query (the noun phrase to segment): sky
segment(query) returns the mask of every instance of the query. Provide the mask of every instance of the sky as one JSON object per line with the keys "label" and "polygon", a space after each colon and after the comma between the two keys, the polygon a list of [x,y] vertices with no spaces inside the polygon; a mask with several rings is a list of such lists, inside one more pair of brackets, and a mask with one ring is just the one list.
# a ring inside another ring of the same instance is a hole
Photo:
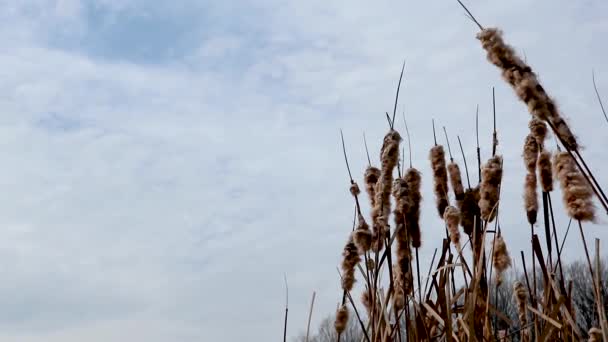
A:
{"label": "sky", "polygon": [[[407,62],[398,113],[404,112],[412,135],[413,165],[423,172],[422,265],[425,270],[444,230],[433,206],[428,151],[433,144],[431,118],[449,131],[453,151],[459,134],[471,169],[475,167],[474,112],[479,104],[482,159],[489,158],[491,137],[491,87],[496,89],[499,150],[505,161],[501,227],[513,257],[528,244],[530,230],[521,204],[524,170],[521,153],[530,115],[486,58],[475,36],[476,30],[455,1],[281,1],[26,0],[4,2],[0,10],[0,266],[0,340],[36,342],[73,341],[270,341],[282,338],[284,304],[284,274],[289,281],[289,337],[304,331],[312,292],[316,291],[313,325],[332,312],[341,296],[336,266],[351,227],[353,206],[338,133],[342,128],[355,179],[361,183],[366,160],[362,136],[366,133],[373,163],[377,163],[382,138],[387,129],[384,111],[391,111],[402,60]],[[606,151],[608,124],[602,117],[590,79],[594,68],[598,86],[608,102],[608,65],[605,38],[608,34],[608,2],[601,0],[512,0],[507,2],[470,0],[467,4],[483,25],[502,28],[506,40],[526,57],[580,139],[584,154],[601,184],[608,186]],[[585,225],[587,241],[608,238],[607,216],[598,209],[598,223]],[[568,261],[583,257],[580,237],[572,230],[563,255]],[[558,214],[558,233],[563,236],[568,219]],[[557,209],[562,207],[557,191],[552,200]],[[404,127],[399,115],[397,130]]]}

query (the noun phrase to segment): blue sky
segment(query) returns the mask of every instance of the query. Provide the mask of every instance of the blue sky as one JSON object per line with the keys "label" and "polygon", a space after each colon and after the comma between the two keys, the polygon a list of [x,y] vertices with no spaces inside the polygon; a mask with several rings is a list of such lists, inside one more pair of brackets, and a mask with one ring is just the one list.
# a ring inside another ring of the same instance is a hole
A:
{"label": "blue sky", "polygon": [[[427,261],[444,232],[433,208],[427,156],[432,140],[430,117],[462,137],[470,166],[474,160],[474,109],[479,103],[482,145],[491,142],[491,86],[496,86],[500,151],[505,157],[505,192],[500,217],[506,241],[515,249],[530,238],[521,203],[524,167],[520,157],[529,115],[485,58],[472,26],[455,1],[414,2],[410,1],[234,1],[230,2],[117,0],[27,0],[10,2],[0,7],[0,187],[0,309],[0,340],[23,341],[266,341],[281,338],[284,272],[290,283],[290,336],[304,330],[310,295],[317,291],[314,325],[333,310],[340,296],[336,267],[351,224],[352,206],[339,143],[339,128],[344,130],[352,167],[359,181],[366,163],[361,135],[365,130],[375,161],[386,126],[383,112],[391,110],[398,73],[403,59],[407,61],[405,81],[400,99],[412,131],[414,164],[425,174],[422,257]],[[596,171],[608,167],[605,150],[608,125],[602,119],[591,85],[591,68],[595,69],[599,88],[608,99],[608,66],[604,38],[608,33],[608,3],[602,0],[475,2],[469,4],[483,24],[503,28],[506,39],[524,53],[580,138],[586,156]],[[605,215],[587,227],[587,238],[608,238]],[[565,255],[569,260],[581,257],[578,235],[571,235]],[[602,184],[608,184],[608,175],[596,173]],[[562,233],[566,219],[558,217]]]}

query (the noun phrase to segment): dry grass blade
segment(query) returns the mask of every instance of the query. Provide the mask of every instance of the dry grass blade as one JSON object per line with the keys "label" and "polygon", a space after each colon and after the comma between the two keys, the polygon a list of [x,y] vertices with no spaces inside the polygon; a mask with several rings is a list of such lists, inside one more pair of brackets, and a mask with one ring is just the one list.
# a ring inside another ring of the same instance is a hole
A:
{"label": "dry grass blade", "polygon": [[608,116],[606,113],[601,97],[597,88],[596,82],[595,79],[595,74],[593,70],[592,71],[592,80],[596,96],[600,106],[603,114],[607,122],[608,122]]}

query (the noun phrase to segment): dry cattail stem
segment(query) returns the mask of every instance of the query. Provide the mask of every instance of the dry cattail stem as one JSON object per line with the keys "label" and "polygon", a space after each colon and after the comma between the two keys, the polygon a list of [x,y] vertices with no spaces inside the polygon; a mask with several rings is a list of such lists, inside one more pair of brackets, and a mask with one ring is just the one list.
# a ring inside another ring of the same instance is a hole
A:
{"label": "dry cattail stem", "polygon": [[342,269],[343,274],[342,277],[342,288],[346,291],[351,291],[355,282],[355,267],[361,261],[358,251],[358,249],[353,240],[352,235],[348,241],[344,248],[343,252]]}
{"label": "dry cattail stem", "polygon": [[434,182],[434,191],[436,199],[436,204],[439,216],[443,218],[444,211],[449,204],[448,195],[448,178],[447,174],[444,149],[442,145],[437,145],[430,149],[430,159],[433,172]]}
{"label": "dry cattail stem", "polygon": [[420,207],[422,198],[421,193],[421,175],[419,171],[414,168],[409,168],[406,172],[404,178],[407,185],[408,191],[407,207],[404,212],[405,216],[405,223],[408,235],[411,240],[412,247],[417,248],[421,246],[421,234],[419,222],[420,216]]}
{"label": "dry cattail stem", "polygon": [[502,156],[496,155],[488,160],[488,161],[484,166],[482,170],[482,181],[480,185],[480,195],[479,206],[482,220],[490,222],[497,216],[497,207],[499,199],[499,189],[502,178]]}
{"label": "dry cattail stem", "polygon": [[516,302],[520,324],[521,334],[521,341],[528,342],[530,338],[529,336],[528,329],[523,327],[526,327],[528,322],[527,317],[527,312],[526,308],[527,300],[527,295],[526,290],[524,286],[521,282],[517,281],[513,284],[514,298]]}
{"label": "dry cattail stem", "polygon": [[529,224],[535,224],[537,220],[538,207],[537,184],[536,173],[528,173],[525,178],[524,195],[524,203],[527,217]]}
{"label": "dry cattail stem", "polygon": [[547,127],[545,122],[533,116],[529,123],[529,128],[532,135],[533,135],[540,150],[544,149],[544,142],[547,136]]}
{"label": "dry cattail stem", "polygon": [[493,265],[496,272],[496,282],[498,287],[502,282],[502,277],[504,273],[511,265],[511,259],[507,249],[507,247],[502,235],[499,234],[496,238],[493,253]]}
{"label": "dry cattail stem", "polygon": [[444,219],[448,228],[450,238],[451,242],[455,245],[458,251],[460,251],[460,234],[459,230],[460,216],[460,210],[453,206],[448,206],[444,213]]}
{"label": "dry cattail stem", "polygon": [[529,173],[535,173],[538,156],[539,150],[539,146],[535,137],[530,133],[526,138],[523,153],[523,157],[526,168]]}
{"label": "dry cattail stem", "polygon": [[571,156],[566,152],[560,152],[555,155],[553,162],[556,176],[559,179],[562,190],[564,203],[570,217],[576,220],[583,221],[593,221],[595,218],[595,208],[592,199],[593,193],[587,181],[581,173]]}
{"label": "dry cattail stem", "polygon": [[518,96],[528,107],[529,113],[543,120],[551,122],[555,128],[556,132],[570,149],[576,150],[578,146],[576,139],[565,121],[560,115],[556,105],[548,95],[540,84],[536,75],[528,65],[516,55],[514,49],[503,41],[502,34],[497,28],[485,28],[477,36],[487,53],[487,59],[492,63],[501,69],[503,78],[512,86]]}
{"label": "dry cattail stem", "polygon": [[379,178],[380,178],[381,172],[377,167],[369,166],[366,170],[364,174],[364,179],[366,190],[368,194],[372,209],[375,205],[375,188]]}
{"label": "dry cattail stem", "polygon": [[544,192],[551,192],[553,189],[553,178],[551,157],[551,153],[547,151],[542,151],[539,156],[537,166],[538,164],[538,172],[540,180],[541,186]]}
{"label": "dry cattail stem", "polygon": [[347,307],[345,306],[347,305],[342,305],[337,311],[334,326],[337,333],[340,334],[345,330],[348,323],[349,316],[349,312]]}
{"label": "dry cattail stem", "polygon": [[464,189],[462,181],[461,172],[458,165],[454,162],[450,162],[447,167],[451,185],[454,192],[456,204],[460,208],[462,204],[464,197]]}
{"label": "dry cattail stem", "polygon": [[466,190],[461,209],[461,224],[465,233],[471,237],[472,237],[474,227],[475,223],[475,217],[480,215],[480,209],[478,204],[480,197],[480,192],[478,187]]}

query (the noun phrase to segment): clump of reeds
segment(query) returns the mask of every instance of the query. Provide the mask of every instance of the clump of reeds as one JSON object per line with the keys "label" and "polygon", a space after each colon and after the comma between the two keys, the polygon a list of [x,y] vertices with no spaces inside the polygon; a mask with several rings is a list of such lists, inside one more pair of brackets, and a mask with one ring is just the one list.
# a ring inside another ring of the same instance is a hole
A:
{"label": "clump of reeds", "polygon": [[537,179],[535,173],[528,173],[525,178],[524,191],[524,204],[528,221],[531,224],[535,224],[537,220],[537,216],[539,204],[538,205],[537,186]]}
{"label": "clump of reeds", "polygon": [[381,173],[380,169],[373,166],[369,166],[365,171],[364,176],[365,187],[371,204],[372,209],[375,205],[375,191],[376,185],[380,177]]}
{"label": "clump of reeds", "polygon": [[496,282],[497,286],[500,286],[502,282],[502,277],[504,273],[511,265],[511,259],[508,251],[507,246],[501,234],[498,234],[494,243],[493,258],[493,265],[496,272]]}
{"label": "clump of reeds", "polygon": [[338,334],[341,334],[345,330],[348,323],[349,316],[349,312],[347,307],[345,306],[347,305],[343,305],[338,308],[338,309],[336,313],[336,316],[334,324],[335,329]]}
{"label": "clump of reeds", "polygon": [[460,207],[464,198],[464,189],[462,181],[461,172],[459,166],[453,161],[448,164],[447,168],[451,185],[454,192],[455,198],[456,203],[458,207]]}
{"label": "clump of reeds", "polygon": [[461,223],[463,230],[467,235],[472,236],[475,223],[475,217],[480,215],[480,208],[478,204],[480,199],[480,195],[479,186],[471,189],[467,189],[465,193],[461,208]]}
{"label": "clump of reeds", "polygon": [[539,154],[538,163],[537,162],[538,168],[538,172],[541,186],[544,192],[551,192],[553,189],[553,178],[551,157],[551,153],[547,151],[544,151]]}
{"label": "clump of reeds", "polygon": [[585,221],[593,221],[595,217],[595,208],[592,200],[593,194],[589,184],[580,171],[571,156],[566,152],[558,152],[555,156],[553,161],[556,176],[559,179],[563,195],[563,200],[569,216],[576,220]]}
{"label": "clump of reeds", "polygon": [[457,250],[460,250],[460,237],[459,226],[461,214],[459,209],[453,206],[448,206],[444,213],[444,219],[446,223],[448,230],[450,239],[452,243],[456,246]]}
{"label": "clump of reeds", "polygon": [[528,330],[526,327],[528,322],[527,317],[526,305],[527,303],[527,295],[526,290],[524,286],[521,282],[517,281],[513,284],[514,298],[516,302],[520,324],[521,334],[521,341],[529,341],[529,337]]}
{"label": "clump of reeds", "polygon": [[479,206],[482,219],[490,222],[497,216],[497,207],[499,199],[499,190],[502,178],[502,157],[498,155],[495,156],[490,158],[482,169],[482,181],[480,185],[480,193]]}
{"label": "clump of reeds", "polygon": [[431,148],[429,156],[433,173],[434,183],[434,191],[436,199],[436,206],[440,217],[443,217],[446,208],[449,204],[448,193],[448,178],[445,159],[445,153],[442,145],[437,145]]}
{"label": "clump of reeds", "polygon": [[530,114],[549,122],[553,125],[557,133],[569,148],[573,149],[577,149],[578,145],[576,139],[565,121],[561,116],[554,101],[549,96],[539,82],[536,75],[532,70],[522,59],[518,57],[513,48],[505,43],[503,40],[501,31],[495,28],[485,28],[477,36],[487,53],[487,57],[489,61],[501,69],[503,78],[512,86],[518,96],[528,107]]}
{"label": "clump of reeds", "polygon": [[341,265],[343,274],[342,275],[342,288],[346,291],[351,291],[355,282],[355,267],[361,260],[359,255],[357,246],[355,244],[352,235],[348,241],[344,248],[342,255],[343,255],[342,265]]}
{"label": "clump of reeds", "polygon": [[419,219],[420,221],[420,207],[422,198],[421,191],[421,174],[416,168],[409,168],[406,172],[404,177],[408,190],[406,202],[407,206],[404,211],[405,217],[405,223],[408,234],[411,240],[412,247],[417,248],[421,246],[421,233]]}

